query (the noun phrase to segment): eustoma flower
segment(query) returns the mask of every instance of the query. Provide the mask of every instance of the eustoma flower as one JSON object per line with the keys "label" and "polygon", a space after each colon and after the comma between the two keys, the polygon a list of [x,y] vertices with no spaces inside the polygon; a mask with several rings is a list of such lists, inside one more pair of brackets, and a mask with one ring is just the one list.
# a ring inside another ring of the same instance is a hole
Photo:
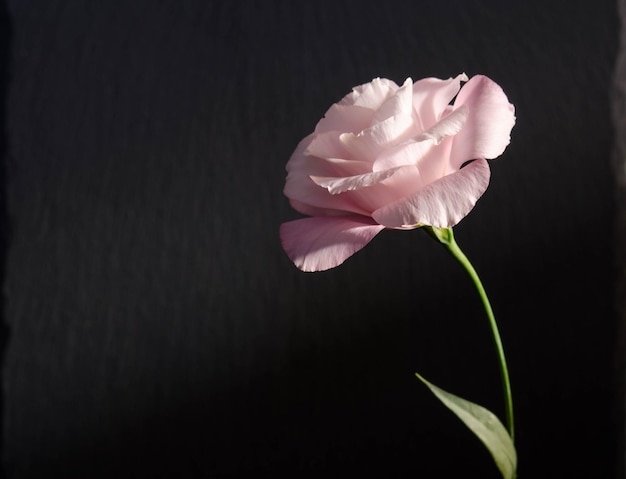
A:
{"label": "eustoma flower", "polygon": [[400,86],[390,80],[380,78],[356,87],[339,102],[330,107],[313,132],[301,141],[287,164],[287,176],[284,192],[293,208],[309,217],[282,224],[280,230],[282,245],[290,258],[302,271],[322,271],[339,265],[369,242],[383,229],[413,229],[422,226],[449,228],[457,224],[470,212],[489,184],[490,170],[487,160],[500,156],[510,142],[510,134],[515,122],[514,108],[500,87],[488,77],[477,75],[469,79],[462,74],[447,80],[428,78],[414,82],[409,78]]}

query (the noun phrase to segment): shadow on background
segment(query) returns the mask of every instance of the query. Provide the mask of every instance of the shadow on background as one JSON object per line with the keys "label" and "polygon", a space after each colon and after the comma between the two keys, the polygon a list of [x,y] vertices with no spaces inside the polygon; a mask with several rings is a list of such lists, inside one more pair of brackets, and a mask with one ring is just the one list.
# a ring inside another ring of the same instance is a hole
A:
{"label": "shadow on background", "polygon": [[[9,153],[7,129],[7,99],[9,94],[12,27],[10,16],[4,1],[0,1],[0,282],[2,286],[0,296],[0,365],[0,382],[2,389],[0,396],[0,430],[4,431],[4,402],[5,398],[4,383],[4,358],[9,332],[5,316],[5,302],[4,285],[6,269],[6,257],[8,253],[9,235],[9,221],[7,209],[7,188],[6,165],[9,160]],[[0,455],[4,449],[4,432],[0,438]],[[0,470],[0,475],[4,476],[4,472]]]}

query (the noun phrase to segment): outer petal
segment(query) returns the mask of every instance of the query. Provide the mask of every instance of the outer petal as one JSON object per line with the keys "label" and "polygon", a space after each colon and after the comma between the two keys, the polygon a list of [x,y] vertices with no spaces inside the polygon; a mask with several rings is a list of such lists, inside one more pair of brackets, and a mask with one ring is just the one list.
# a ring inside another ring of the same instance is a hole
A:
{"label": "outer petal", "polygon": [[395,228],[422,225],[441,227],[452,227],[461,221],[471,210],[488,186],[490,175],[490,171],[487,161],[482,159],[475,161],[458,171],[428,185],[422,189],[408,196],[374,211],[372,216],[377,222],[386,226]]}
{"label": "outer petal", "polygon": [[284,223],[280,226],[280,236],[283,247],[289,257],[300,270],[307,272],[322,271],[338,266],[372,240],[384,227],[372,222],[370,218],[355,216],[343,216],[323,218],[317,217],[301,219]]}
{"label": "outer petal", "polygon": [[487,77],[479,75],[473,77],[464,85],[455,101],[455,108],[464,105],[469,106],[469,114],[465,126],[455,137],[451,155],[451,162],[454,167],[458,168],[466,161],[479,158],[492,159],[501,155],[510,141],[510,133],[515,123],[514,106],[510,104],[501,87]]}

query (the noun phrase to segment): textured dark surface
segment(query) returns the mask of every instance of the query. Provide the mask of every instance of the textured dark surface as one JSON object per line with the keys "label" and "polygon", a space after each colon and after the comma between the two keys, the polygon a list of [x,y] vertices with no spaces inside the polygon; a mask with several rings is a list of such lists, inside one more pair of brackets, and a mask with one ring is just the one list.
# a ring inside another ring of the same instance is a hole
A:
{"label": "textured dark surface", "polygon": [[613,77],[613,85],[611,101],[612,118],[615,134],[613,157],[613,167],[616,188],[615,239],[615,264],[617,273],[615,291],[615,302],[618,315],[617,345],[615,354],[617,374],[616,407],[619,434],[618,441],[620,452],[617,468],[618,477],[626,477],[626,135],[619,133],[626,131],[626,28],[626,0],[618,0],[618,9],[621,25],[618,50]]}
{"label": "textured dark surface", "polygon": [[317,274],[299,273],[282,253],[277,234],[280,222],[297,217],[282,195],[284,165],[297,142],[312,129],[326,108],[354,86],[380,75],[401,82],[407,77],[487,74],[501,84],[518,110],[510,148],[493,165],[492,185],[474,211],[456,229],[457,238],[483,277],[498,317],[509,359],[517,410],[520,478],[612,477],[617,461],[613,363],[615,317],[612,306],[613,186],[610,163],[613,135],[609,110],[609,88],[617,46],[618,24],[614,1],[503,2],[499,1],[357,1],[311,2],[9,0],[12,37],[6,120],[10,240],[5,278],[4,320],[10,333],[4,356],[3,466],[8,477],[484,477],[498,477],[482,446],[412,376],[416,369],[437,384],[502,413],[495,358],[483,312],[462,270],[422,232],[385,232],[339,269]]}

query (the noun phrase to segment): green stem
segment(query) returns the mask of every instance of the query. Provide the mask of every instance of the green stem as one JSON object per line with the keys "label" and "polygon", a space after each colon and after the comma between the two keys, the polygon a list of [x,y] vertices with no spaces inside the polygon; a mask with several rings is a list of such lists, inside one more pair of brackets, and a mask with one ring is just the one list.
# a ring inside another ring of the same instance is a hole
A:
{"label": "green stem", "polygon": [[455,257],[464,268],[471,278],[478,292],[487,315],[492,332],[493,338],[498,356],[504,395],[506,419],[507,426],[511,439],[514,440],[514,423],[513,406],[511,388],[506,360],[503,345],[493,311],[485,290],[479,277],[476,271],[469,260],[459,247],[454,238],[453,232],[451,228],[441,228],[425,226],[425,231],[445,246],[450,253]]}

